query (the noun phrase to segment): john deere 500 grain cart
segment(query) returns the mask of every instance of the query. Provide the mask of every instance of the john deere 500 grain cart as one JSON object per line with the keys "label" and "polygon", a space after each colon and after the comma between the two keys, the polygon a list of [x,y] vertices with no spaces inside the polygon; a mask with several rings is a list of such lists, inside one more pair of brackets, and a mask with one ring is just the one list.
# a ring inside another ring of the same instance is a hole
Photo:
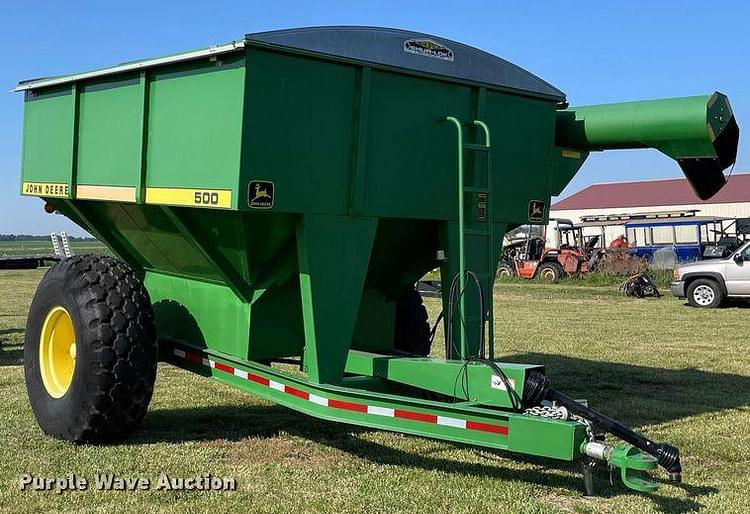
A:
{"label": "john deere 500 grain cart", "polygon": [[[569,461],[602,461],[619,470],[626,486],[646,492],[656,487],[646,472],[661,464],[676,483],[681,472],[678,448],[652,441],[555,390],[541,365],[504,363],[496,359],[493,330],[493,284],[502,236],[518,224],[546,222],[550,196],[559,194],[592,151],[621,148],[656,148],[677,161],[700,198],[709,198],[724,185],[723,170],[734,162],[739,132],[727,98],[720,93],[684,98],[569,108],[564,94],[538,77],[502,59],[454,41],[400,30],[354,27],[322,27],[259,33],[219,46],[77,74],[23,82],[15,89],[26,93],[21,194],[42,197],[48,211],[59,211],[107,244],[118,257],[75,256],[53,266],[39,285],[28,318],[24,360],[30,401],[40,426],[49,435],[77,442],[115,441],[132,432],[147,412],[159,359],[307,414],[330,420]],[[413,284],[435,266],[444,278],[445,358],[431,358],[427,315]],[[302,373],[290,374],[272,364],[297,360]],[[604,441],[604,431],[627,444]]]}

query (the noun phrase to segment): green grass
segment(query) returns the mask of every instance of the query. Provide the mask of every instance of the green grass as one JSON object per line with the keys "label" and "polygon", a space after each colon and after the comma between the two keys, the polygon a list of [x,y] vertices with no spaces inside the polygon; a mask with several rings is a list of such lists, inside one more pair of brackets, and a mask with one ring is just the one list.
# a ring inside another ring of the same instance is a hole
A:
{"label": "green grass", "polygon": [[[325,422],[304,416],[167,365],[160,366],[155,396],[143,427],[125,444],[114,446],[76,446],[45,437],[37,427],[26,399],[21,362],[25,317],[35,287],[44,270],[0,272],[0,394],[3,417],[0,427],[0,511],[88,511],[190,512],[494,512],[682,512],[704,509],[711,512],[746,512],[748,505],[750,440],[750,353],[746,349],[749,310],[736,306],[712,311],[691,309],[676,299],[638,300],[621,297],[613,285],[592,286],[572,281],[556,285],[521,282],[502,283],[496,290],[496,348],[509,361],[545,364],[555,386],[659,440],[677,445],[683,453],[684,484],[678,488],[664,484],[656,494],[642,495],[625,489],[617,480],[610,486],[607,471],[599,469],[594,480],[600,497],[588,500],[581,496],[582,481],[575,465],[470,448],[442,442]],[[178,477],[208,473],[236,478],[239,490],[229,493],[139,491],[133,493],[92,491],[60,494],[18,490],[18,476],[23,472],[52,477],[74,473],[93,480],[94,474],[108,472],[127,477],[145,476],[154,479],[162,472]],[[433,320],[439,305],[433,300],[427,300]]]}
{"label": "green grass", "polygon": [[[585,275],[580,278],[569,278],[563,280],[576,281],[582,285],[593,286],[618,286],[628,279],[628,275],[616,275],[599,271],[595,271]],[[659,270],[648,270],[649,275],[657,286],[664,291],[661,292],[667,292],[674,275],[672,269],[663,269]]]}
{"label": "green grass", "polygon": [[[43,241],[0,241],[0,257],[5,256],[17,256],[54,255],[53,249],[50,239]],[[92,240],[84,241],[70,241],[72,251],[77,254],[90,253],[100,254],[104,253],[108,253],[108,249],[102,243]]]}

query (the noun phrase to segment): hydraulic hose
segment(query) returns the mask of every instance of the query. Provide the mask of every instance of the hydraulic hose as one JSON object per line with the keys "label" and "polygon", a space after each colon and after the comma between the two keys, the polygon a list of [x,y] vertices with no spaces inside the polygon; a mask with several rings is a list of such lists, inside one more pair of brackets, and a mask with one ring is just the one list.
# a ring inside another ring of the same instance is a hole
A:
{"label": "hydraulic hose", "polygon": [[[458,285],[460,273],[457,273],[451,282],[449,293],[448,315],[446,317],[447,322],[445,327],[446,331],[445,344],[446,359],[454,359],[454,352],[453,329],[455,309],[456,304],[460,302],[461,297],[465,294],[466,286],[462,290],[458,291]],[[465,270],[464,274],[475,282],[479,298],[479,311],[481,323],[479,338],[479,347],[477,356],[468,355],[466,356],[461,355],[461,358],[483,358],[485,351],[485,314],[484,291],[481,282],[476,274],[469,270]],[[465,326],[465,321],[461,313],[459,313],[460,323]]]}
{"label": "hydraulic hose", "polygon": [[681,483],[681,466],[678,448],[665,443],[657,443],[632,430],[619,422],[592,409],[551,387],[551,383],[548,377],[539,372],[531,372],[526,379],[523,398],[525,406],[529,407],[539,405],[542,400],[554,401],[563,406],[571,412],[586,419],[620,439],[629,443],[656,458],[659,465],[663,467],[669,474],[670,482]]}

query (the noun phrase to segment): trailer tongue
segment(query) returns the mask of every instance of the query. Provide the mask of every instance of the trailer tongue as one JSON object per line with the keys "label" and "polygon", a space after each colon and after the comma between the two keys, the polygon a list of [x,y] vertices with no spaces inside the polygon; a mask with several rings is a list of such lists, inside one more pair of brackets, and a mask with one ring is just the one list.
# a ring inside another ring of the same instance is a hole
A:
{"label": "trailer tongue", "polygon": [[[658,462],[669,474],[669,482],[680,483],[682,471],[678,449],[666,443],[656,443],[630,429],[619,422],[608,417],[571,398],[563,393],[552,388],[549,378],[538,372],[532,372],[527,379],[524,400],[531,405],[536,405],[546,400],[556,403],[563,407],[579,418],[633,445],[632,447],[612,448],[602,444],[593,437],[582,446],[582,452],[594,459],[604,460],[612,466],[620,468],[624,483],[635,490],[654,490],[656,485],[649,481],[643,471],[654,468]],[[635,447],[647,453],[651,458],[636,451]]]}
{"label": "trailer tongue", "polygon": [[[559,194],[593,150],[652,146],[677,159],[700,197],[709,197],[724,184],[722,170],[733,163],[739,132],[724,95],[562,110],[565,94],[525,70],[479,50],[442,38],[392,29],[325,27],[252,34],[230,44],[73,75],[20,83],[17,90],[25,92],[22,194],[37,196],[106,243],[120,259],[82,255],[63,260],[41,282],[30,311],[26,335],[25,364],[30,401],[40,426],[50,435],[77,442],[117,441],[134,430],[146,413],[160,359],[310,415],[325,419],[567,461],[602,462],[619,469],[627,487],[646,492],[657,487],[646,473],[661,464],[678,483],[681,472],[678,449],[653,442],[550,387],[542,365],[502,363],[494,338],[493,284],[503,234],[520,224],[547,222],[550,196]],[[444,280],[445,358],[428,357],[432,338],[415,281],[437,266]],[[602,430],[630,444],[620,447],[602,441]],[[299,373],[286,372],[279,363],[298,363]]]}

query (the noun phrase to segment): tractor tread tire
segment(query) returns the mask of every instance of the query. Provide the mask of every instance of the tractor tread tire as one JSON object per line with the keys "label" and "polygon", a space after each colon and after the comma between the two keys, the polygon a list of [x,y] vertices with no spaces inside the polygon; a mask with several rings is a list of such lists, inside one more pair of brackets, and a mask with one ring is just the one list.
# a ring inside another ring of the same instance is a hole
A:
{"label": "tractor tread tire", "polygon": [[536,274],[537,279],[544,281],[543,274],[546,270],[551,270],[554,272],[555,276],[554,280],[548,282],[553,283],[557,283],[565,274],[563,267],[559,263],[555,262],[547,262],[540,264]]}
{"label": "tractor tread tire", "polygon": [[415,288],[401,295],[396,302],[395,330],[394,345],[396,350],[423,357],[429,355],[431,349],[430,330],[427,311],[420,294]]}
{"label": "tractor tread tire", "polygon": [[513,277],[516,275],[515,270],[513,266],[507,263],[500,263],[497,268],[496,276],[501,279],[505,279]]}
{"label": "tractor tread tire", "polygon": [[[82,255],[64,259],[48,270],[37,288],[27,321],[24,356],[26,384],[33,411],[42,429],[51,436],[77,443],[111,443],[124,439],[140,424],[146,414],[153,392],[158,360],[155,324],[149,296],[142,282],[127,264],[113,257],[92,255]],[[39,348],[41,327],[49,310],[56,305],[63,305],[70,313],[75,332],[77,352],[72,382],[64,395],[56,400],[44,388],[39,369]]]}

